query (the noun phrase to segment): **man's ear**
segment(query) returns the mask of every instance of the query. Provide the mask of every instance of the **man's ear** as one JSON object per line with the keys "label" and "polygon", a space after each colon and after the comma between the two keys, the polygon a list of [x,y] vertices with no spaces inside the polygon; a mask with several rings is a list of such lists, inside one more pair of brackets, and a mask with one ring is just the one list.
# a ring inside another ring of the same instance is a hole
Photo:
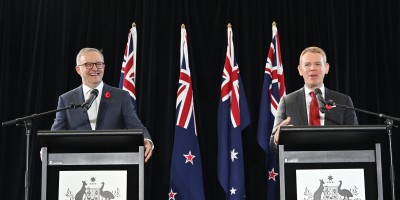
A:
{"label": "man's ear", "polygon": [[325,66],[325,74],[328,74],[330,67],[329,63],[326,63]]}
{"label": "man's ear", "polygon": [[80,66],[76,66],[75,69],[78,74],[80,74]]}
{"label": "man's ear", "polygon": [[299,64],[297,68],[300,76],[303,76],[301,72],[301,66]]}

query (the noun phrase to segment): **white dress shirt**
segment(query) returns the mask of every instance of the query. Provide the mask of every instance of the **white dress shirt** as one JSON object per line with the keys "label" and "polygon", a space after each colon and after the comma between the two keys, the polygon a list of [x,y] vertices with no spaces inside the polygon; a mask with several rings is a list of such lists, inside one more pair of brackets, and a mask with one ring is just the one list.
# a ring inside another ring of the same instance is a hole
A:
{"label": "white dress shirt", "polygon": [[[303,87],[305,88],[304,90],[305,92],[307,113],[308,120],[309,122],[309,118],[310,106],[312,98],[310,94],[310,92],[314,92],[312,91],[308,88],[305,86]],[[320,122],[321,126],[325,126],[324,125],[325,114],[320,112],[319,111],[320,117]],[[325,98],[325,88],[323,84],[319,89],[320,89],[322,93],[322,97]]]}

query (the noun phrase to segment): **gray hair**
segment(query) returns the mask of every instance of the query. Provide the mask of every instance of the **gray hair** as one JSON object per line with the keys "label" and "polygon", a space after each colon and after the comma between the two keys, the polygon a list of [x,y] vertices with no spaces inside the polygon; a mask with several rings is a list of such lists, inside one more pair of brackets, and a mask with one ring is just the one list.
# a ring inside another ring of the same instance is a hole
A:
{"label": "gray hair", "polygon": [[76,62],[77,66],[80,65],[79,60],[80,62],[80,58],[84,53],[89,52],[96,52],[100,54],[104,62],[104,57],[101,51],[95,48],[91,48],[87,47],[89,48],[84,48],[80,50],[78,54],[77,53]]}

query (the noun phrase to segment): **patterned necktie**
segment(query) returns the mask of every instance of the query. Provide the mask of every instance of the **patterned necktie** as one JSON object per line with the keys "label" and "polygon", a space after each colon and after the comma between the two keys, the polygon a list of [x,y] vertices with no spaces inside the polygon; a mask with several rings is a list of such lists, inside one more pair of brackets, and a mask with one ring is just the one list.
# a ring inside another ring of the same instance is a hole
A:
{"label": "patterned necktie", "polygon": [[[89,108],[87,112],[91,127],[92,127],[92,130],[95,130],[96,126],[97,114],[97,100],[95,99],[92,104],[90,108]],[[90,95],[90,90],[89,93]]]}
{"label": "patterned necktie", "polygon": [[309,116],[309,125],[312,126],[320,126],[320,121],[319,108],[317,100],[315,95],[314,92],[310,92],[310,94],[312,98],[310,105]]}

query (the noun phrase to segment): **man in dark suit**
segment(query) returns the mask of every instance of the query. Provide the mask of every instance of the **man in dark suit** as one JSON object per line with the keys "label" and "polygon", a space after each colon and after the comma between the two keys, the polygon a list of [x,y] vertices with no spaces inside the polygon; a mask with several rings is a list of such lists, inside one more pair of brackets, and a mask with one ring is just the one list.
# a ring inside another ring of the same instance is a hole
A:
{"label": "man in dark suit", "polygon": [[[282,97],[280,101],[274,123],[273,134],[271,135],[270,144],[271,148],[276,150],[279,137],[280,126],[293,125],[357,125],[358,123],[356,114],[353,110],[336,108],[337,109],[330,109],[327,113],[322,113],[317,109],[317,113],[313,116],[310,106],[314,97],[315,100],[314,90],[318,88],[320,89],[324,98],[329,100],[333,100],[335,103],[352,107],[354,106],[350,97],[344,94],[325,88],[323,81],[324,77],[329,71],[329,63],[328,65],[325,52],[319,47],[308,47],[301,52],[298,68],[298,72],[303,78],[305,83],[304,87],[296,91]],[[310,118],[316,118],[316,121]]]}
{"label": "man in dark suit", "polygon": [[79,104],[88,99],[92,90],[97,89],[99,94],[90,107],[87,112],[82,109],[71,109],[57,113],[52,126],[50,130],[83,130],[137,129],[143,129],[145,153],[145,163],[151,157],[154,146],[148,131],[139,119],[128,92],[105,84],[102,80],[104,73],[104,67],[105,67],[103,54],[98,50],[94,48],[83,48],[78,54],[76,60],[77,65],[75,69],[82,79],[82,85],[60,96],[58,102],[58,108],[68,107],[72,104]]}

